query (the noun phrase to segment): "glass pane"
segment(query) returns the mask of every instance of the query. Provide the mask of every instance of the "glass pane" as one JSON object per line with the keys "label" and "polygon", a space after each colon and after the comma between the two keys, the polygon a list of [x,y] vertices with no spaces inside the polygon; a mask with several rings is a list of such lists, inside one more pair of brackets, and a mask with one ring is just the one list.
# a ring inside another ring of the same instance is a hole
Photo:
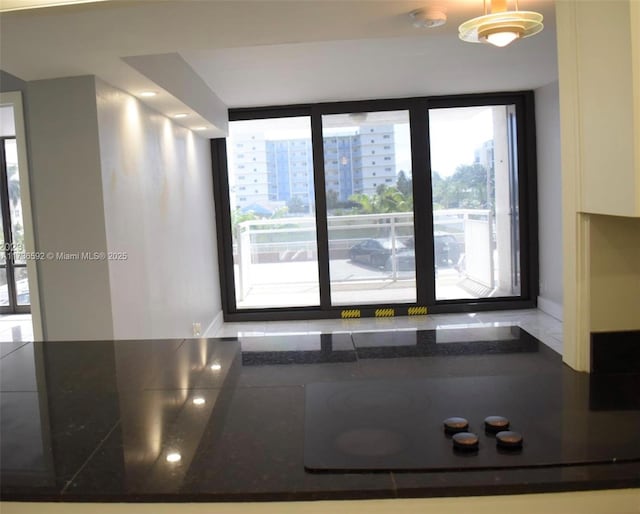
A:
{"label": "glass pane", "polygon": [[24,255],[24,229],[18,168],[17,151],[16,139],[9,139],[5,141],[5,151],[7,171],[7,179],[9,198],[9,204],[11,219],[11,226],[13,242],[13,248],[15,251],[16,263],[25,264]]}
{"label": "glass pane", "polygon": [[515,106],[498,105],[460,108],[433,109],[429,111],[431,164],[432,168],[434,230],[433,236],[436,271],[436,300],[515,296],[520,295],[519,249],[517,188],[517,179]]}
{"label": "glass pane", "polygon": [[26,267],[15,267],[14,270],[15,283],[16,287],[17,303],[19,305],[30,305],[30,300],[28,279]]}
{"label": "glass pane", "polygon": [[315,218],[315,204],[310,120],[309,116],[263,120],[236,121],[231,123],[227,145],[236,301],[238,308],[319,306],[319,288]]}
{"label": "glass pane", "polygon": [[413,211],[409,111],[391,111],[328,115],[322,116],[330,266],[331,299],[332,305],[350,305],[407,302],[414,303],[416,298]]}
{"label": "glass pane", "polygon": [[6,247],[4,235],[4,228],[3,217],[0,209],[0,266],[6,266]]}
{"label": "glass pane", "polygon": [[13,106],[9,105],[2,105],[0,108],[0,137],[8,137],[15,136],[15,128],[14,111]]}
{"label": "glass pane", "polygon": [[4,266],[0,268],[0,306],[9,306],[10,304],[9,290],[8,289],[6,268]]}

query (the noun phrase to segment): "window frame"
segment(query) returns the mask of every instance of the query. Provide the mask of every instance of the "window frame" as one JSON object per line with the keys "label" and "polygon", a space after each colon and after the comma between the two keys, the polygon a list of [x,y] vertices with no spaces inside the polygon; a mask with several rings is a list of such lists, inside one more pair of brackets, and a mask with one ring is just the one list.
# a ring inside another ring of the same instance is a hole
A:
{"label": "window frame", "polygon": [[[226,143],[226,138],[211,139],[212,168],[222,309],[225,321],[256,321],[302,319],[339,318],[344,309],[359,309],[361,317],[371,317],[381,307],[394,309],[395,315],[406,315],[411,307],[426,306],[429,313],[468,312],[495,310],[534,308],[537,304],[539,267],[538,260],[537,165],[536,153],[534,92],[525,91],[368,100],[229,109],[229,122],[240,121],[308,116],[311,122],[311,143],[315,196],[315,211],[320,301],[320,305],[304,307],[237,308],[235,293],[233,254]],[[432,195],[428,109],[482,106],[488,105],[515,105],[516,115],[520,247],[519,262],[521,289],[520,296],[489,298],[441,300],[435,298],[435,273],[421,272],[416,274],[416,303],[393,303],[340,306],[331,306],[325,179],[324,141],[322,134],[322,115],[403,110],[409,111],[414,207],[415,253],[417,262],[422,262],[426,270],[434,270],[434,238],[417,234],[431,234],[433,225],[433,209],[417,209],[421,205],[432,205]]]}

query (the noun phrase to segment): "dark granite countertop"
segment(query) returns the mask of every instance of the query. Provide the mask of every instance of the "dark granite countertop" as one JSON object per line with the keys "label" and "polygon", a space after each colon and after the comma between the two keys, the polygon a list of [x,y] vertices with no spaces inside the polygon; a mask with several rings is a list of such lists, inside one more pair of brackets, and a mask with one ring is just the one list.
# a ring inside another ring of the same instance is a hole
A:
{"label": "dark granite countertop", "polygon": [[[346,499],[482,495],[640,487],[640,375],[591,375],[575,372],[563,364],[557,353],[516,327],[321,335],[295,335],[223,339],[29,343],[3,352],[0,362],[0,491],[2,500],[107,501],[212,501]],[[415,445],[416,465],[403,468],[403,458],[389,464],[381,452],[372,466],[364,436],[350,445],[326,446],[312,446],[313,437],[361,422],[403,427],[430,439],[422,455]],[[526,439],[521,453],[500,457],[484,434],[478,454],[449,457],[449,442],[439,427],[450,403],[452,415],[466,415],[477,430],[484,414],[507,414]],[[417,398],[406,409],[393,398],[396,393]],[[334,410],[335,395],[347,391],[348,402]],[[310,398],[321,398],[318,409],[310,410]],[[311,462],[323,464],[324,469],[305,469]],[[344,455],[352,453],[359,457],[344,464]]]}

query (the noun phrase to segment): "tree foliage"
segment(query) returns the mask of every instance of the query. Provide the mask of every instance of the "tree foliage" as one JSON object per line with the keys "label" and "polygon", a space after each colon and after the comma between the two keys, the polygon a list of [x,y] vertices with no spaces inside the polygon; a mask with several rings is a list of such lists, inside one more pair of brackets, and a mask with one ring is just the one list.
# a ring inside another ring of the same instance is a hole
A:
{"label": "tree foliage", "polygon": [[370,214],[400,212],[411,212],[413,208],[412,180],[406,176],[403,170],[399,172],[396,186],[386,186],[384,183],[378,186],[374,195],[368,195],[361,193],[352,195],[349,199],[352,205],[351,212],[355,214]]}
{"label": "tree foliage", "polygon": [[488,183],[487,176],[487,169],[480,164],[476,163],[471,165],[459,165],[453,175],[443,178],[435,171],[432,176],[432,185],[433,203],[435,209],[453,209],[457,208],[476,209],[487,209],[491,207],[487,192],[487,187],[494,191],[494,176],[490,174]]}
{"label": "tree foliage", "polygon": [[[489,182],[487,178],[487,169],[479,163],[468,165],[460,165],[451,176],[444,178],[437,172],[432,173],[432,185],[433,205],[434,209],[493,209],[490,199],[494,190],[494,175],[489,173]],[[358,194],[352,195],[349,200],[356,205],[349,211],[355,214],[368,214],[398,212],[408,212],[413,210],[413,188],[412,179],[406,175],[404,171],[399,171],[396,187],[379,185],[374,195]],[[329,209],[332,204],[328,192],[327,203]],[[337,192],[334,200],[337,201]]]}

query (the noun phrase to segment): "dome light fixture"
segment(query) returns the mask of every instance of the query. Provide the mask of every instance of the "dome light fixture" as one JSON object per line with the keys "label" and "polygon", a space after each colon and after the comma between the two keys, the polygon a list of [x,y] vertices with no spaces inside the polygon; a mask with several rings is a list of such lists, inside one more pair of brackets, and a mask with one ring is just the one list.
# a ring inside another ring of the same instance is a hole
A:
{"label": "dome light fixture", "polygon": [[435,28],[444,25],[447,19],[446,13],[442,10],[437,8],[432,8],[428,9],[417,9],[409,13],[411,19],[414,27],[419,28]]}
{"label": "dome light fixture", "polygon": [[487,0],[484,0],[484,15],[467,21],[459,26],[459,36],[461,40],[474,43],[488,43],[498,47],[504,47],[516,40],[532,36],[543,30],[543,15],[530,11],[519,11],[518,0],[515,0],[515,11],[507,11],[507,0],[489,0],[491,10],[489,14],[487,7]]}

